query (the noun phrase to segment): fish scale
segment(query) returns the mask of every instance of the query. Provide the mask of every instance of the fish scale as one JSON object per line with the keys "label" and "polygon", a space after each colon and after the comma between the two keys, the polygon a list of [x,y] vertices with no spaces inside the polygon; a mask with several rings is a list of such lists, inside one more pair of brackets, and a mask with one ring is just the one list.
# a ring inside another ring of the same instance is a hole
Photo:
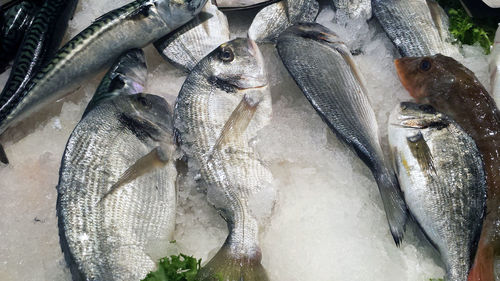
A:
{"label": "fish scale", "polygon": [[0,108],[0,134],[11,126],[43,108],[47,104],[63,97],[69,92],[67,88],[74,88],[88,75],[92,75],[109,64],[123,52],[129,49],[142,47],[172,31],[194,17],[201,9],[206,0],[191,0],[171,2],[167,0],[137,0],[102,16],[64,45],[48,63],[33,77],[25,88],[14,96]]}
{"label": "fish scale", "polygon": [[0,107],[7,103],[21,92],[27,84],[30,78],[34,76],[39,69],[55,54],[63,38],[67,25],[68,20],[75,10],[78,0],[46,0],[34,17],[32,23],[28,29],[12,68],[11,73],[5,87],[0,95]]}
{"label": "fish scale", "polygon": [[362,77],[348,49],[334,33],[321,25],[303,23],[290,27],[279,36],[277,46],[278,52],[288,71],[311,104],[323,120],[334,133],[356,153],[371,171],[378,185],[391,232],[397,245],[402,241],[407,217],[407,210],[395,175],[385,159],[380,144],[375,114],[366,95]]}

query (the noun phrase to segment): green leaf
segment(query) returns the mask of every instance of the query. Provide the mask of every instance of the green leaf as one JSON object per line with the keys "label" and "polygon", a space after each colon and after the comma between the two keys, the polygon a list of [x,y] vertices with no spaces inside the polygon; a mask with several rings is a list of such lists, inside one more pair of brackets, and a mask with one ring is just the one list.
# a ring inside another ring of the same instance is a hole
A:
{"label": "green leaf", "polygon": [[150,272],[143,281],[193,281],[196,276],[201,265],[201,259],[197,260],[196,258],[182,254],[178,256],[172,256],[161,259],[158,265],[158,270],[154,272]]}

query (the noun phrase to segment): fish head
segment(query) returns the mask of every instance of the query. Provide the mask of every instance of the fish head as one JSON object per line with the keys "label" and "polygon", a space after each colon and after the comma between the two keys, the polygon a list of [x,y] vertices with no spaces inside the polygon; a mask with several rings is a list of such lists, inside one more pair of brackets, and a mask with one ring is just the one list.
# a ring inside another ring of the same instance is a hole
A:
{"label": "fish head", "polygon": [[186,23],[192,19],[201,11],[207,0],[154,0],[154,3],[159,14],[168,26],[175,28],[180,26],[185,23]]}
{"label": "fish head", "polygon": [[154,139],[161,139],[166,136],[170,135],[173,130],[173,122],[171,109],[165,99],[159,96],[150,94],[140,93],[141,94],[119,96],[113,100],[121,115],[121,120],[126,120],[127,124],[127,127],[134,127],[138,129],[138,131],[147,132],[146,135]]}
{"label": "fish head", "polygon": [[478,83],[477,79],[472,71],[468,69],[453,58],[439,54],[433,56],[419,57],[406,57],[395,60],[395,65],[400,81],[410,94],[413,97],[419,102],[423,102],[427,101],[435,106],[451,101],[457,99],[453,96],[462,94],[462,92],[454,90],[462,86],[467,87]]}
{"label": "fish head", "polygon": [[419,104],[411,102],[402,102],[394,109],[390,116],[389,121],[390,126],[396,126],[401,128],[412,129],[422,129],[431,127],[439,129],[445,127],[449,124],[448,118],[443,114],[439,112],[432,106],[428,104]]}
{"label": "fish head", "polygon": [[258,88],[266,86],[268,82],[264,61],[261,53],[257,45],[253,40],[246,38],[237,38],[221,45],[201,61],[199,67],[203,69],[204,75],[209,81],[230,89],[247,89]]}

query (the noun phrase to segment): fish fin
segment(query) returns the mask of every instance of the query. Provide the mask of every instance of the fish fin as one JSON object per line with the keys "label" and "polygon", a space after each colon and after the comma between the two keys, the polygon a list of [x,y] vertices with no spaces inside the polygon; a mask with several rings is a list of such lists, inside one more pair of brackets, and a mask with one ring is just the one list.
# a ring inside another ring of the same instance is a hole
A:
{"label": "fish fin", "polygon": [[476,255],[475,260],[473,266],[470,270],[468,278],[468,281],[495,281],[494,272],[494,261],[495,259],[494,254],[494,250],[492,245],[481,245],[481,242]]}
{"label": "fish fin", "polygon": [[148,173],[157,168],[162,167],[169,161],[165,150],[161,147],[156,147],[150,152],[144,156],[139,159],[120,176],[116,183],[112,185],[108,192],[101,198],[99,202],[101,202],[111,195],[115,193],[121,187],[141,176]]}
{"label": "fish fin", "polygon": [[261,256],[259,252],[253,257],[243,256],[245,257],[237,257],[231,253],[231,249],[226,242],[216,255],[204,266],[200,269],[194,281],[217,281],[221,280],[242,281],[270,281],[265,270],[261,263]]}
{"label": "fish fin", "polygon": [[394,173],[390,173],[387,169],[383,169],[386,171],[376,176],[377,185],[378,185],[391,233],[396,244],[398,247],[400,245],[403,239],[407,220],[408,220],[408,210],[402,193],[399,186],[398,182]]}
{"label": "fish fin", "polygon": [[0,162],[4,163],[5,164],[9,164],[9,161],[5,151],[2,145],[0,143]]}
{"label": "fish fin", "polygon": [[254,115],[255,112],[260,101],[256,101],[251,98],[245,94],[241,101],[233,111],[228,119],[224,125],[222,130],[211,151],[210,158],[216,150],[217,150],[232,137],[241,135],[245,131]]}
{"label": "fish fin", "polygon": [[448,28],[443,20],[446,20],[448,17],[445,12],[439,4],[434,0],[426,0],[427,5],[429,9],[431,16],[431,17],[436,28],[438,29],[441,40],[445,40],[447,38],[446,33],[448,29]]}
{"label": "fish fin", "polygon": [[341,44],[335,44],[334,48],[336,49],[347,63],[359,84],[362,88],[365,94],[367,91],[365,87],[365,84],[364,79],[359,69],[353,59],[352,55],[342,42]]}
{"label": "fish fin", "polygon": [[407,137],[408,146],[414,157],[416,158],[419,165],[422,169],[425,172],[431,177],[436,175],[436,170],[434,164],[432,155],[428,146],[422,134],[420,132],[413,136]]}

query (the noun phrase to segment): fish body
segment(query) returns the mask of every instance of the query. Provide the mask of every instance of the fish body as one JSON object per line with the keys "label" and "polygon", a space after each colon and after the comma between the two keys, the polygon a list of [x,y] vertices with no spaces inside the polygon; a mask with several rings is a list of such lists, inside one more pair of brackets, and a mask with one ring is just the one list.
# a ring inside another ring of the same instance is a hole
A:
{"label": "fish body", "polygon": [[469,281],[494,281],[493,263],[495,258],[500,256],[500,201],[500,113],[493,99],[476,77],[473,72],[452,58],[438,54],[438,55],[422,57],[402,58],[395,61],[397,72],[403,85],[418,102],[424,102],[428,103],[441,112],[449,116],[462,127],[464,131],[474,139],[483,159],[487,183],[487,210],[483,225],[481,236],[474,264],[469,277]]}
{"label": "fish body", "polygon": [[403,237],[407,214],[406,207],[399,188],[395,173],[385,159],[379,142],[378,127],[375,115],[367,97],[362,78],[349,51],[336,35],[326,28],[318,24],[300,24],[291,27],[280,35],[277,45],[278,52],[285,66],[306,97],[331,130],[357,154],[371,170],[379,188],[392,235],[398,245]]}
{"label": "fish body", "polygon": [[226,16],[218,10],[216,6],[209,2],[207,2],[201,12],[194,19],[174,33],[166,36],[154,43],[155,47],[166,60],[178,66],[189,72],[200,60],[217,47],[223,43],[229,41],[229,26]]}
{"label": "fish body", "polygon": [[26,29],[23,35],[23,39],[18,50],[8,79],[3,90],[0,94],[0,109],[21,95],[31,78],[49,61],[59,48],[70,18],[73,14],[79,0],[46,0],[34,14],[29,26]]}
{"label": "fish body", "polygon": [[0,34],[0,71],[3,72],[16,54],[26,31],[30,25],[37,10],[39,8],[38,3],[30,1],[23,1],[7,9],[3,14],[3,21],[1,21]]}
{"label": "fish body", "polygon": [[277,38],[285,29],[294,24],[304,22],[314,22],[319,12],[319,3],[315,0],[283,0],[265,7],[257,13],[248,31],[248,36],[249,38],[258,42],[276,42]]}
{"label": "fish body", "polygon": [[446,280],[453,281],[465,281],[467,277],[474,258],[480,233],[486,205],[486,182],[481,155],[473,139],[453,121],[442,114],[435,111],[431,106],[405,102],[398,105],[391,115],[389,122],[389,141],[393,154],[393,161],[405,199],[409,210],[433,245],[437,248],[446,267]]}
{"label": "fish body", "polygon": [[372,3],[373,12],[382,26],[388,36],[392,41],[402,56],[420,56],[433,55],[439,53],[450,56],[459,56],[458,48],[451,44],[453,40],[448,30],[448,17],[442,8],[433,0],[373,0]]}
{"label": "fish body", "polygon": [[274,190],[271,184],[273,175],[259,160],[250,143],[260,129],[267,125],[271,117],[272,106],[262,56],[256,44],[250,39],[237,38],[220,46],[199,62],[186,79],[177,99],[174,114],[174,125],[177,138],[188,160],[188,165],[198,173],[206,188],[208,201],[214,205],[228,224],[229,234],[224,244],[217,254],[200,271],[196,280],[219,280],[214,277],[218,276],[227,281],[269,280],[265,271],[261,264],[261,253],[258,240],[260,222],[262,218],[251,208],[253,200],[269,200],[274,203],[274,198],[262,194],[269,194]]}
{"label": "fish body", "polygon": [[91,99],[85,110],[84,115],[90,111],[94,107],[106,99],[110,99],[119,95],[128,95],[142,93],[146,86],[147,72],[147,67],[144,52],[140,49],[133,49],[126,52],[118,58],[116,63],[109,69],[96,90],[96,94]]}
{"label": "fish body", "polygon": [[267,4],[268,3],[273,1],[275,0],[213,0],[213,4],[217,6],[218,8],[226,10],[242,9],[246,9],[255,7]]}
{"label": "fish body", "polygon": [[78,85],[87,75],[92,74],[109,65],[121,54],[125,51],[134,48],[140,48],[165,35],[193,18],[201,9],[206,0],[171,1],[167,0],[137,0],[102,16],[63,46],[42,70],[38,72],[30,81],[25,89],[0,104],[0,134],[2,134],[6,129],[49,104],[65,96],[68,88]]}
{"label": "fish body", "polygon": [[[115,82],[107,83],[116,79],[117,75],[123,80],[136,80],[133,61],[141,65],[141,56],[137,49],[123,55],[107,74],[94,96],[94,105],[89,108],[70,136],[62,159],[58,189],[57,208],[61,245],[74,280],[142,280],[148,272],[154,270],[156,261],[150,256],[151,249],[170,242],[175,226],[176,191],[175,186],[176,171],[173,158],[172,118],[167,104],[163,98],[154,95],[136,94],[136,90]],[[121,94],[109,95],[109,91]]]}
{"label": "fish body", "polygon": [[338,13],[342,13],[350,18],[357,19],[361,18],[367,20],[371,18],[372,14],[371,0],[332,0],[331,2]]}
{"label": "fish body", "polygon": [[497,106],[500,105],[500,70],[500,26],[496,31],[494,43],[492,49],[489,59],[490,60],[489,65],[490,76],[491,86],[491,93],[495,101]]}

